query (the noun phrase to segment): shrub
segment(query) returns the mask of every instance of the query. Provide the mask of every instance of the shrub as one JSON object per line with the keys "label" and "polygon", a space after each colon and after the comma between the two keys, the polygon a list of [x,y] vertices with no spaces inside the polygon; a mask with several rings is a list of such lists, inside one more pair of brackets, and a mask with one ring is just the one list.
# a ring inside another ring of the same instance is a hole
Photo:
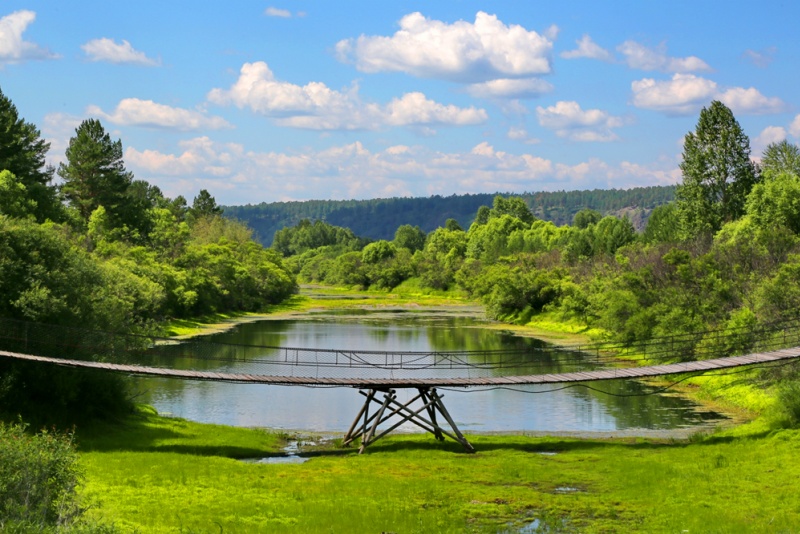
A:
{"label": "shrub", "polygon": [[72,435],[45,431],[32,435],[25,433],[26,425],[0,423],[0,531],[21,524],[43,528],[50,526],[62,526],[70,524],[79,517],[83,510],[77,505],[76,488],[81,476],[77,463],[77,454],[74,447]]}

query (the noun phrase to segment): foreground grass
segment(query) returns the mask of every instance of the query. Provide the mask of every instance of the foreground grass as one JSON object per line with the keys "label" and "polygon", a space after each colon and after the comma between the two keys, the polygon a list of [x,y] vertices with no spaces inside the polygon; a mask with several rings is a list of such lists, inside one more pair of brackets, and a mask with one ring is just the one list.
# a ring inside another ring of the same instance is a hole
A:
{"label": "foreground grass", "polygon": [[658,442],[638,440],[583,440],[513,436],[469,436],[478,451],[475,455],[464,454],[455,443],[440,443],[424,435],[398,436],[374,444],[365,455],[357,456],[352,449],[322,449],[304,464],[257,464],[241,462],[235,458],[270,456],[279,451],[285,437],[254,430],[229,428],[164,418],[145,412],[115,427],[95,428],[81,433],[81,462],[87,474],[83,497],[100,505],[89,512],[93,519],[112,523],[123,532],[512,532],[539,519],[552,531],[599,532],[793,532],[800,530],[800,461],[800,432],[788,430],[738,437],[721,435],[684,442]]}

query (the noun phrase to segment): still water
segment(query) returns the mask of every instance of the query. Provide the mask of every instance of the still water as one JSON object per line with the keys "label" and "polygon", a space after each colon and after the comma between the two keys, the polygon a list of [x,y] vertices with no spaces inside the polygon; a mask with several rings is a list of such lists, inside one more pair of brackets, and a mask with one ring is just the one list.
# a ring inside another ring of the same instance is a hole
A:
{"label": "still water", "polygon": [[[477,388],[468,390],[440,388],[449,411],[463,432],[611,432],[644,435],[685,429],[720,421],[722,416],[705,410],[680,397],[650,394],[654,389],[636,381],[616,380],[591,383],[597,391],[581,386],[519,386],[515,390]],[[295,320],[268,320],[240,325],[230,331],[205,337],[206,341],[246,345],[375,351],[433,351],[518,349],[525,347],[547,347],[541,341],[485,328],[485,322],[477,318],[456,316],[443,313],[360,313],[311,315]],[[354,388],[317,388],[189,381],[138,377],[135,383],[139,401],[153,405],[158,411],[197,421],[229,425],[323,432],[346,432],[364,399]],[[269,374],[255,363],[272,357],[275,352],[268,349],[248,349],[249,356],[239,361],[227,361],[222,358],[201,362],[204,370]],[[536,374],[581,370],[566,363],[565,359],[576,357],[559,351],[539,351],[530,367],[513,370],[518,374]],[[199,369],[198,363],[170,357],[171,346],[153,349],[152,364]],[[416,390],[398,390],[398,400],[410,399]],[[416,431],[417,427],[408,426],[400,430]]]}

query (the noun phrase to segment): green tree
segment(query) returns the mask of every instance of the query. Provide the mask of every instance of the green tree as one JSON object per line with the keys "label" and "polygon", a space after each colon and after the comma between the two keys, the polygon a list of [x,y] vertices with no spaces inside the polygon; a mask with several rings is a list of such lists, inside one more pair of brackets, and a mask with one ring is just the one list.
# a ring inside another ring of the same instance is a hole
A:
{"label": "green tree", "polygon": [[58,173],[64,181],[61,190],[72,206],[76,208],[86,222],[99,205],[104,207],[113,225],[120,226],[125,222],[126,201],[128,189],[132,181],[132,174],[126,171],[122,157],[123,153],[121,141],[114,142],[97,119],[89,119],[82,122],[76,130],[75,136],[71,138],[66,153],[67,162],[59,165]]}
{"label": "green tree", "polygon": [[773,143],[769,144],[762,155],[761,166],[762,172],[765,177],[769,177],[774,176],[782,172],[792,173],[796,176],[800,177],[800,148],[796,145],[784,140],[778,143]]}
{"label": "green tree", "polygon": [[29,197],[25,186],[14,174],[7,170],[4,170],[0,172],[0,213],[11,217],[24,218],[34,214],[37,206],[36,202]]}
{"label": "green tree", "polygon": [[501,196],[495,196],[493,203],[493,207],[490,216],[492,218],[500,217],[504,215],[509,215],[520,220],[525,224],[529,225],[536,219],[524,200],[520,197],[513,197],[505,198]]}
{"label": "green tree", "polygon": [[702,233],[715,232],[725,223],[735,220],[744,214],[746,197],[759,179],[758,169],[750,159],[750,142],[729,108],[719,101],[713,101],[709,107],[702,110],[695,131],[687,134],[684,141],[683,161],[680,165],[684,180],[676,191],[677,205],[680,217],[683,237],[689,238]]}
{"label": "green tree", "polygon": [[778,226],[783,226],[800,235],[800,176],[787,171],[780,171],[775,174],[769,173],[770,178],[756,185],[748,197],[746,206],[747,212],[757,226],[768,231]]}
{"label": "green tree", "polygon": [[419,226],[405,225],[399,226],[395,234],[394,243],[397,247],[407,249],[412,253],[423,248],[425,244],[426,236],[425,232],[420,229]]}
{"label": "green tree", "polygon": [[670,243],[678,241],[680,228],[676,204],[672,202],[657,207],[652,211],[642,236],[645,243]]}
{"label": "green tree", "polygon": [[194,198],[191,210],[192,215],[196,218],[211,216],[217,216],[222,215],[223,210],[217,204],[213,196],[206,190],[202,189],[196,197]]}
{"label": "green tree", "polygon": [[574,215],[572,225],[580,229],[584,229],[593,224],[597,224],[602,218],[602,214],[598,211],[587,208],[583,208]]}
{"label": "green tree", "polygon": [[49,219],[56,221],[63,219],[63,211],[58,196],[57,190],[51,183],[53,176],[53,168],[45,165],[45,160],[50,144],[43,140],[39,131],[34,125],[23,120],[12,102],[0,90],[0,170],[8,170],[24,185],[28,198],[35,203],[33,214],[40,222]]}

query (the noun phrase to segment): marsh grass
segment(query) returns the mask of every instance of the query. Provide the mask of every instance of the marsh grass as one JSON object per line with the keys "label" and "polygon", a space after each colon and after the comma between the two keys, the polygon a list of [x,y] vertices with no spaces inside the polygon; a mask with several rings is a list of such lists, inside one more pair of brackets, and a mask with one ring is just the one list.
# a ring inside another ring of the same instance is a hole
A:
{"label": "marsh grass", "polygon": [[800,526],[800,502],[795,498],[800,488],[800,432],[791,430],[739,437],[724,435],[700,436],[691,441],[587,440],[517,436],[469,436],[478,453],[465,455],[456,443],[440,443],[425,435],[398,435],[372,445],[361,457],[352,449],[329,448],[310,452],[311,459],[301,464],[256,464],[241,462],[235,458],[279,454],[287,436],[254,430],[219,427],[160,417],[146,411],[136,420],[121,422],[117,428],[94,428],[80,435],[81,461],[87,475],[83,493],[101,506],[89,512],[93,518],[111,523],[124,532],[515,532],[536,522],[540,532],[793,532]]}

